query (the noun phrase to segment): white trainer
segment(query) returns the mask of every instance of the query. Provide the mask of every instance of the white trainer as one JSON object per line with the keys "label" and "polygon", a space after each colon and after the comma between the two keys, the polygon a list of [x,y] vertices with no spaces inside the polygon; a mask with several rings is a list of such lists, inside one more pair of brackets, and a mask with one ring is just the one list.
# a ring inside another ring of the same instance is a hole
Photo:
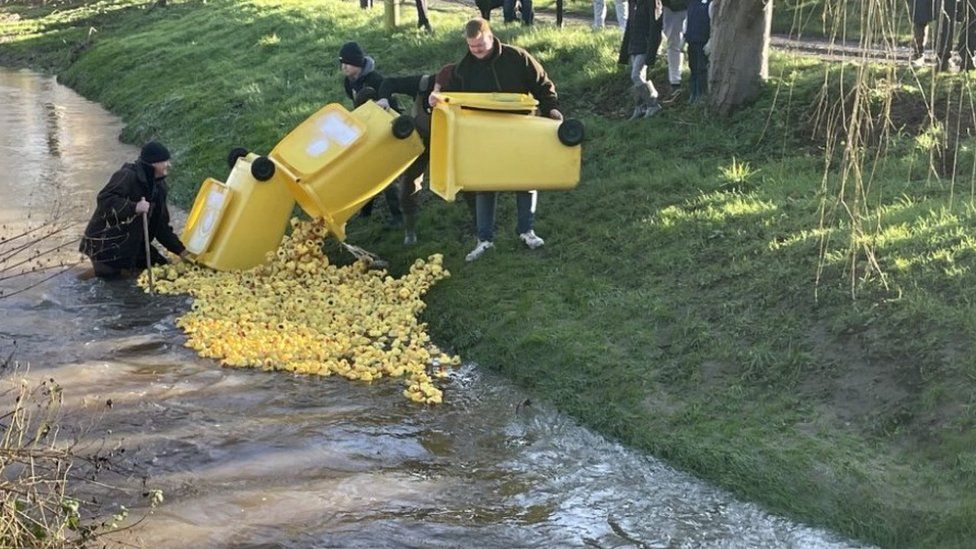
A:
{"label": "white trainer", "polygon": [[465,260],[469,262],[474,261],[483,255],[485,251],[493,247],[493,243],[490,241],[483,241],[479,240],[477,246],[470,252],[466,255]]}
{"label": "white trainer", "polygon": [[544,245],[544,240],[536,235],[533,230],[528,231],[519,235],[520,240],[526,244],[530,249],[536,249]]}

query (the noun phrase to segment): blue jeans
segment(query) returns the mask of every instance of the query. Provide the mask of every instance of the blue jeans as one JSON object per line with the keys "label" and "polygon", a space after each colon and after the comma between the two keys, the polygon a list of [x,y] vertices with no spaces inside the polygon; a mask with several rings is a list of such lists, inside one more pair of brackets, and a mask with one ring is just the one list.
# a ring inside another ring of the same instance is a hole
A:
{"label": "blue jeans", "polygon": [[529,25],[533,23],[533,17],[532,0],[503,0],[502,8],[505,22],[513,22],[517,20],[515,13],[516,3],[519,3],[519,10],[521,14],[522,24]]}
{"label": "blue jeans", "polygon": [[[477,236],[480,241],[493,241],[494,237],[495,213],[498,192],[477,192],[476,197],[476,214]],[[517,217],[517,235],[533,230],[535,209],[537,200],[537,191],[517,191],[516,195]]]}

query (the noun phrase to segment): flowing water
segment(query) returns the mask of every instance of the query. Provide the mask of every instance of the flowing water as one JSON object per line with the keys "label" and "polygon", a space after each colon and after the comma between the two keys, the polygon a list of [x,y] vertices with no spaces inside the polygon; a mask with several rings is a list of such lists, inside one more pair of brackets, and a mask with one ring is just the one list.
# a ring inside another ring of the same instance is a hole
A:
{"label": "flowing water", "polygon": [[[147,477],[145,486],[163,489],[167,501],[124,540],[152,547],[831,547],[860,546],[836,535],[779,518],[647,456],[603,439],[547,406],[532,402],[505,380],[470,364],[455,372],[445,389],[445,405],[428,408],[406,402],[396,380],[365,385],[336,378],[311,378],[257,371],[224,369],[182,347],[183,337],[173,321],[188,305],[188,298],[147,296],[127,281],[82,280],[72,272],[0,301],[0,345],[30,366],[30,376],[55,378],[65,389],[65,432],[87,429],[87,439],[123,445],[125,462]],[[83,223],[94,207],[94,195],[120,163],[137,157],[137,150],[116,141],[121,123],[98,106],[57,84],[53,78],[26,71],[0,70],[0,220],[7,228],[46,216]],[[116,478],[119,493],[99,491],[100,505],[133,504],[143,480]]]}

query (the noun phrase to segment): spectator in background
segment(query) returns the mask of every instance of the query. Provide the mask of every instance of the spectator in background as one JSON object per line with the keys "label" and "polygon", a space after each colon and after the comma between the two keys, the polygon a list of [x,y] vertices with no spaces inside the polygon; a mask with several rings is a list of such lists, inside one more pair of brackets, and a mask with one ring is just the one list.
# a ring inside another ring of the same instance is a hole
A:
{"label": "spectator in background", "polygon": [[714,8],[713,0],[690,0],[688,5],[685,37],[688,47],[688,59],[690,71],[690,92],[689,103],[697,103],[707,92],[709,54],[706,50],[706,44],[710,41],[711,19]]}
{"label": "spectator in background", "polygon": [[[604,28],[607,11],[607,0],[593,0],[593,12],[594,16],[593,29],[595,30]],[[626,31],[628,8],[628,4],[627,0],[615,0],[615,16],[619,27],[622,31]]]}
{"label": "spectator in background", "polygon": [[622,42],[618,63],[630,66],[630,76],[632,84],[631,93],[636,106],[629,120],[634,120],[644,117],[649,117],[661,110],[657,91],[653,84],[647,77],[647,68],[651,64],[659,46],[662,26],[662,0],[631,0],[627,25]]}

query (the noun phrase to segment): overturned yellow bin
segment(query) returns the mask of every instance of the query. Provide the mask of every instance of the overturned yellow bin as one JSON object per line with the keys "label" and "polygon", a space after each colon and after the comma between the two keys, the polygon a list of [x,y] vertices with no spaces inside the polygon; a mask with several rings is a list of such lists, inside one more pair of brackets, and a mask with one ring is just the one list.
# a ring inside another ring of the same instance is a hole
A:
{"label": "overturned yellow bin", "polygon": [[289,189],[298,203],[310,216],[323,218],[331,233],[341,240],[345,239],[345,224],[370,199],[379,193],[423,152],[424,146],[416,132],[413,120],[408,116],[397,116],[369,101],[350,112],[338,104],[326,105],[297,127],[278,143],[268,156],[256,159],[252,171],[256,178],[271,182],[280,181]]}
{"label": "overturned yellow bin", "polygon": [[252,166],[258,155],[233,152],[230,160],[234,163],[226,183],[210,178],[206,179],[198,193],[185,225],[181,240],[197,262],[217,270],[240,270],[250,268],[265,262],[267,253],[276,250],[282,241],[289,219],[294,209],[295,201],[288,189],[279,182],[258,180],[252,176]]}
{"label": "overturned yellow bin", "polygon": [[431,190],[446,200],[453,201],[459,191],[507,191],[573,189],[579,184],[581,164],[581,146],[584,132],[582,123],[576,120],[559,121],[544,117],[534,116],[538,102],[529,95],[509,93],[437,93],[439,101],[431,116],[431,129],[429,170]]}

